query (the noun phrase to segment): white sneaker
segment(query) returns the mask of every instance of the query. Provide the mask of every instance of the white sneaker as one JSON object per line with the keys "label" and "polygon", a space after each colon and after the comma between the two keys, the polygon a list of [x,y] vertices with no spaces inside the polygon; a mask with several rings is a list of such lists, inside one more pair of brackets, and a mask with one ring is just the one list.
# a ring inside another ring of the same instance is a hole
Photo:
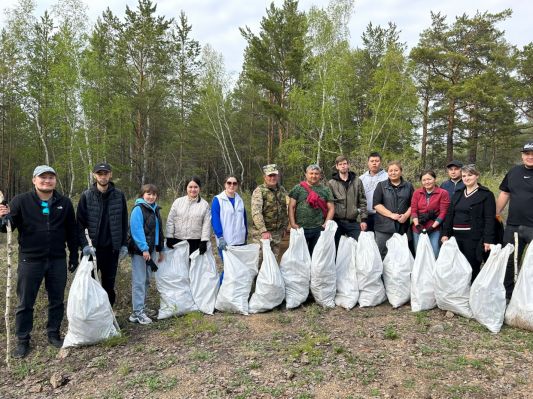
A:
{"label": "white sneaker", "polygon": [[143,312],[141,313],[134,313],[130,315],[129,320],[130,322],[134,323],[138,323],[144,325],[152,323],[152,320]]}

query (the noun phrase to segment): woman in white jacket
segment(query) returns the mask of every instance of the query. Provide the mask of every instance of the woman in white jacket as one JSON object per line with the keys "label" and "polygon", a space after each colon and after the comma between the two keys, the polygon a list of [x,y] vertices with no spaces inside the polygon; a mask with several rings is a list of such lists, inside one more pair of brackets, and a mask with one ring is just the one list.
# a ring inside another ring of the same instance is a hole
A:
{"label": "woman in white jacket", "polygon": [[180,241],[187,240],[189,244],[189,252],[190,254],[199,249],[200,254],[204,254],[207,249],[207,242],[209,241],[211,233],[211,214],[209,204],[205,200],[200,197],[201,183],[199,177],[192,177],[186,187],[187,195],[176,199],[172,205],[167,219],[166,228],[167,246],[171,248]]}

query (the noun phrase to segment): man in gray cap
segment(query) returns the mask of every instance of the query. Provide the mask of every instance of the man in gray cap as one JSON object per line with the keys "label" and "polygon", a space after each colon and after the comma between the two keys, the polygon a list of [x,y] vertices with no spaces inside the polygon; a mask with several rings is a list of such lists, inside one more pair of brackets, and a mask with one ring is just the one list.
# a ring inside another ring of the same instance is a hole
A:
{"label": "man in gray cap", "polygon": [[33,326],[33,309],[43,278],[48,296],[48,313],[47,334],[49,343],[55,347],[60,348],[64,342],[60,337],[60,328],[64,313],[64,292],[67,279],[66,274],[67,268],[65,242],[69,249],[69,261],[68,268],[72,273],[78,265],[78,242],[74,210],[71,200],[55,191],[57,182],[55,170],[46,164],[35,167],[32,181],[35,188],[31,191],[15,196],[9,205],[0,205],[1,231],[6,232],[6,221],[10,219],[12,227],[18,229],[19,255],[19,262],[17,274],[17,294],[19,301],[16,311],[15,330],[17,338],[17,345],[12,357],[24,358],[30,350],[30,336]]}
{"label": "man in gray cap", "polygon": [[276,164],[270,164],[263,167],[263,173],[264,183],[260,185],[253,191],[251,200],[252,226],[251,232],[253,241],[259,244],[261,239],[270,239],[271,248],[276,256],[279,257],[279,247],[285,231],[288,225],[287,204],[287,192],[284,187],[279,184],[279,172]]}
{"label": "man in gray cap", "polygon": [[[509,202],[508,215],[503,240],[505,244],[509,243],[514,244],[514,233],[518,233],[519,242],[517,248],[514,249],[518,251],[518,259],[520,260],[525,247],[533,238],[533,139],[525,143],[521,151],[522,165],[513,166],[505,176],[500,186],[500,192],[496,204],[496,213],[499,217]],[[514,270],[513,257],[510,257],[507,268],[504,282],[507,297],[510,298],[514,287]]]}
{"label": "man in gray cap", "polygon": [[[125,258],[128,252],[127,247],[128,217],[126,200],[124,194],[111,183],[112,169],[108,163],[102,162],[95,165],[93,169],[93,175],[95,182],[91,188],[83,192],[79,201],[76,214],[80,241],[84,255],[96,256],[98,269],[101,273],[102,286],[107,293],[112,307],[116,301],[115,282],[119,260]],[[93,246],[89,246],[85,233],[86,228]]]}
{"label": "man in gray cap", "polygon": [[441,188],[447,191],[451,200],[455,192],[463,190],[465,186],[462,180],[462,175],[461,168],[463,167],[463,163],[457,160],[453,160],[446,165],[446,166],[449,179],[441,184]]}

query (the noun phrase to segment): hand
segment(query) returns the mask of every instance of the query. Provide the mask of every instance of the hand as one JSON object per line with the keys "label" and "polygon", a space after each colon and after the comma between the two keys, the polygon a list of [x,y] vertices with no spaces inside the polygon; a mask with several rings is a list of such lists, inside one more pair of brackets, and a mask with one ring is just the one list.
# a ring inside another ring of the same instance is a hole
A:
{"label": "hand", "polygon": [[121,246],[119,253],[119,261],[121,261],[125,259],[128,254],[128,250],[127,246]]}
{"label": "hand", "polygon": [[445,236],[442,236],[441,238],[441,242],[443,243],[449,240],[449,237]]}
{"label": "hand", "polygon": [[392,219],[396,221],[398,221],[401,217],[401,215],[397,213],[392,213],[390,217]]}
{"label": "hand", "polygon": [[267,239],[271,239],[271,233],[267,231],[265,233],[264,231],[261,235],[261,238],[266,240]]}
{"label": "hand", "polygon": [[150,253],[147,251],[143,251],[142,255],[145,261],[149,261],[151,258]]}
{"label": "hand", "polygon": [[361,231],[366,231],[368,227],[366,222],[362,222],[361,221],[360,226]]}
{"label": "hand", "polygon": [[174,245],[181,241],[181,240],[171,237],[167,237],[166,242],[167,247],[171,249],[174,249]]}
{"label": "hand", "polygon": [[10,213],[10,210],[8,205],[6,205],[0,204],[0,217],[3,217]]}
{"label": "hand", "polygon": [[85,256],[91,256],[96,257],[96,252],[94,248],[94,247],[88,245],[84,247],[82,251],[84,257]]}
{"label": "hand", "polygon": [[199,254],[202,255],[206,253],[207,249],[207,241],[200,241],[199,248]]}
{"label": "hand", "polygon": [[400,219],[399,217],[398,222],[403,224],[404,223],[408,220],[409,217],[405,214],[400,214]]}
{"label": "hand", "polygon": [[423,230],[422,225],[418,224],[416,224],[415,226],[414,224],[414,229],[416,233],[421,234]]}
{"label": "hand", "polygon": [[79,264],[78,259],[77,261],[77,256],[73,257],[71,256],[69,260],[68,269],[70,273],[73,273],[77,268]]}
{"label": "hand", "polygon": [[218,241],[218,249],[222,251],[225,251],[227,248],[227,243],[223,237],[220,237]]}
{"label": "hand", "polygon": [[503,223],[503,216],[502,218],[501,214],[497,214],[499,215],[496,215],[496,220],[501,223]]}
{"label": "hand", "polygon": [[294,229],[298,229],[300,226],[298,224],[294,223],[292,225],[291,223],[291,228]]}
{"label": "hand", "polygon": [[491,248],[490,249],[491,245],[492,244],[487,243],[483,243],[484,248],[484,252],[489,252]]}
{"label": "hand", "polygon": [[432,232],[436,231],[436,227],[435,229],[433,226],[429,226],[431,227],[426,228],[426,233],[429,234],[434,233]]}

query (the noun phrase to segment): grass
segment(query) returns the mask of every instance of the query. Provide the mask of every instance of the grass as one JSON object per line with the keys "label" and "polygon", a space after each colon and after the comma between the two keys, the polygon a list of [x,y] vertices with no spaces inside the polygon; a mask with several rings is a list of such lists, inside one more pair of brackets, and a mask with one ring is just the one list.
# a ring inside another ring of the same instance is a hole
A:
{"label": "grass", "polygon": [[105,348],[109,348],[117,346],[122,346],[126,345],[129,341],[129,337],[125,331],[121,331],[118,335],[113,336],[101,342],[100,345]]}
{"label": "grass", "polygon": [[395,340],[399,338],[400,338],[400,336],[398,332],[397,333],[396,328],[394,325],[390,324],[386,326],[384,330],[384,338],[388,340]]}
{"label": "grass", "polygon": [[325,335],[321,335],[315,336],[306,333],[296,344],[292,345],[289,349],[289,355],[292,360],[296,360],[300,359],[304,356],[306,356],[309,363],[313,365],[317,365],[320,364],[324,356],[323,350],[320,348],[320,344],[329,343],[329,337]]}
{"label": "grass", "polygon": [[164,334],[176,339],[182,339],[188,337],[196,337],[197,335],[206,333],[210,335],[216,334],[219,330],[218,325],[209,319],[209,316],[205,316],[199,312],[193,312],[180,317],[174,318],[172,323]]}

